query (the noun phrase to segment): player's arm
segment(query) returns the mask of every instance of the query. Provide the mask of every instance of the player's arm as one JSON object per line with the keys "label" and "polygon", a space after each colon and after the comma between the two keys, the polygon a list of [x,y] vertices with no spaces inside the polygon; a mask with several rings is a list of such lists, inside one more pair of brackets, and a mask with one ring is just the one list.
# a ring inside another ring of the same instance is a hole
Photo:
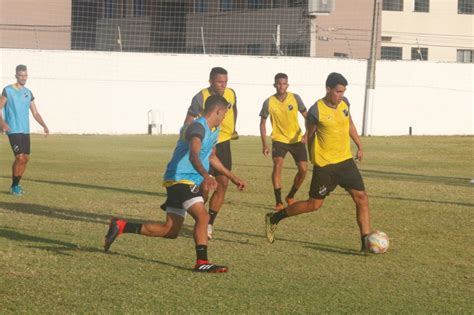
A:
{"label": "player's arm", "polygon": [[361,141],[356,128],[353,122],[351,117],[349,117],[350,119],[350,126],[349,130],[350,136],[354,142],[357,146],[358,150],[357,153],[356,158],[358,161],[362,161],[363,157],[363,150]]}
{"label": "player's arm", "polygon": [[319,113],[318,109],[317,104],[312,105],[307,112],[307,115],[305,121],[305,125],[307,141],[308,152],[311,152],[315,137],[316,137],[317,125],[319,121]]}
{"label": "player's arm", "polygon": [[189,159],[191,163],[195,169],[204,179],[202,183],[203,189],[208,191],[216,189],[217,185],[215,178],[210,175],[204,167],[200,159],[199,155],[202,145],[202,141],[199,136],[191,135],[189,142]]}
{"label": "player's arm", "polygon": [[266,141],[266,120],[269,115],[269,99],[266,99],[263,104],[259,115],[260,115],[261,119],[260,124],[260,131],[262,146],[262,152],[264,156],[268,156],[270,151]]}
{"label": "player's arm", "polygon": [[234,115],[234,133],[237,133],[236,129],[236,125],[238,113],[237,102],[237,97],[235,93],[235,92],[234,90],[234,95],[235,103],[233,107]]}
{"label": "player's arm", "polygon": [[1,95],[3,96],[0,96],[0,128],[4,131],[9,131],[10,129],[8,125],[4,120],[3,118],[2,111],[7,101],[7,99],[5,95]]}
{"label": "player's arm", "polygon": [[194,96],[189,107],[185,118],[184,125],[190,125],[203,109],[203,98],[202,93],[199,92],[199,93]]}
{"label": "player's arm", "polygon": [[214,147],[210,157],[209,160],[212,167],[215,170],[219,173],[229,178],[229,180],[237,186],[238,190],[242,190],[247,186],[246,182],[242,180],[225,167],[217,156],[215,147]]}
{"label": "player's arm", "polygon": [[49,130],[42,117],[38,111],[34,101],[31,101],[30,108],[30,110],[34,118],[43,128],[45,134],[47,135],[49,134]]}

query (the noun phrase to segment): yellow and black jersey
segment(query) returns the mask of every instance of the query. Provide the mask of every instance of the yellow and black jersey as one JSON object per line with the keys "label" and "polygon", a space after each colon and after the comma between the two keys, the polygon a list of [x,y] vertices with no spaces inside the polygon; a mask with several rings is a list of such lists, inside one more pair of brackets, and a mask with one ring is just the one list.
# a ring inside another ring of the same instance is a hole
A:
{"label": "yellow and black jersey", "polygon": [[352,158],[350,146],[350,104],[346,97],[334,108],[329,107],[322,99],[318,100],[308,111],[308,120],[317,126],[315,139],[311,146],[310,155],[312,163],[320,167],[341,162],[346,160]]}
{"label": "yellow and black jersey", "polygon": [[272,127],[272,140],[288,144],[300,142],[302,138],[302,131],[299,125],[298,118],[298,112],[304,113],[307,110],[299,95],[288,92],[286,98],[281,102],[275,94],[265,100],[261,109],[260,116],[266,119],[269,115]]}
{"label": "yellow and black jersey", "polygon": [[[220,131],[218,139],[218,143],[230,140],[235,128],[234,108],[237,103],[237,98],[234,90],[230,88],[226,88],[224,92],[223,96],[229,103],[229,109],[226,114],[220,126]],[[211,89],[207,88],[202,90],[193,97],[191,104],[188,110],[188,114],[194,117],[200,116],[204,109],[204,105],[207,98],[212,94]]]}

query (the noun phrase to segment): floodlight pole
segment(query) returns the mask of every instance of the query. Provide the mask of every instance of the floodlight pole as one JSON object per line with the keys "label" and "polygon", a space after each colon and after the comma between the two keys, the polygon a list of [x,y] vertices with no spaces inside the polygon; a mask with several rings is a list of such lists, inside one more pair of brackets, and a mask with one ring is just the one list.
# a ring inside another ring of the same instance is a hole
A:
{"label": "floodlight pole", "polygon": [[370,56],[368,60],[367,66],[366,87],[365,99],[364,106],[363,117],[362,132],[362,136],[368,136],[368,131],[369,115],[371,108],[374,94],[375,90],[375,81],[377,50],[377,46],[378,24],[380,12],[380,4],[381,0],[374,0],[374,6],[373,17],[372,30],[371,41]]}

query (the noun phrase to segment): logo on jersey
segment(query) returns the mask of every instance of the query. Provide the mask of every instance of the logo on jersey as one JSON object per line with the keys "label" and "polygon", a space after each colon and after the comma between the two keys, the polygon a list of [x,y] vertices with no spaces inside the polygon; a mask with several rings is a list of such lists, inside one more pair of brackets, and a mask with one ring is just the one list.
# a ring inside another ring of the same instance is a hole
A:
{"label": "logo on jersey", "polygon": [[24,98],[28,98],[29,96],[29,95],[26,91],[24,94]]}
{"label": "logo on jersey", "polygon": [[327,187],[324,185],[320,187],[319,190],[319,195],[323,196],[327,194],[328,190],[327,192]]}
{"label": "logo on jersey", "polygon": [[199,192],[199,186],[197,185],[190,185],[190,191],[195,194]]}
{"label": "logo on jersey", "polygon": [[349,115],[349,110],[348,109],[344,109],[343,112],[346,117],[350,116]]}
{"label": "logo on jersey", "polygon": [[293,105],[289,104],[291,105],[288,105],[288,108],[290,111],[293,110],[294,106],[293,108]]}

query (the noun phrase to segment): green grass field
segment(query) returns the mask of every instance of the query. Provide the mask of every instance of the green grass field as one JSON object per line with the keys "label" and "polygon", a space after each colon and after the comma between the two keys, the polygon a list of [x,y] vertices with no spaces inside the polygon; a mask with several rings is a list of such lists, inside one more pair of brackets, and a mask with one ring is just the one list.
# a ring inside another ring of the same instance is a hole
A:
{"label": "green grass field", "polygon": [[[474,313],[473,240],[474,184],[473,137],[364,137],[365,160],[359,164],[369,193],[373,227],[384,231],[392,238],[388,254],[367,256],[359,255],[359,238],[352,201],[342,189],[337,189],[318,212],[287,219],[280,223],[275,244],[267,244],[264,234],[264,214],[272,209],[274,201],[270,178],[272,159],[263,157],[258,137],[243,137],[233,143],[234,172],[250,183],[245,193],[230,187],[223,209],[216,220],[215,237],[209,244],[210,260],[230,266],[229,274],[196,274],[191,271],[195,257],[192,235],[193,220],[188,216],[180,238],[173,240],[127,235],[118,238],[107,255],[103,252],[102,244],[109,217],[120,216],[133,220],[162,220],[165,214],[158,208],[165,198],[161,178],[176,141],[176,136],[67,136],[53,135],[47,138],[33,135],[31,160],[22,183],[28,195],[17,197],[8,195],[12,157],[7,138],[2,136],[0,142],[0,313],[304,313]],[[295,170],[290,157],[285,164],[283,194],[288,192]],[[295,197],[306,198],[311,176],[309,172],[304,185]]]}

